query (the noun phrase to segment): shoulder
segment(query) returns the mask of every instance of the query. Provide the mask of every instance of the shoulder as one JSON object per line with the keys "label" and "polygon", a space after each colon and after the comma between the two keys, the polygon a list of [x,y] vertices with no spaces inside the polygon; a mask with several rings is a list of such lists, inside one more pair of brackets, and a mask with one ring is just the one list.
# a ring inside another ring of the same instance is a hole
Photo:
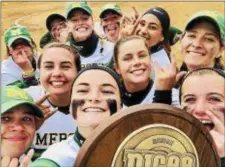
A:
{"label": "shoulder", "polygon": [[31,86],[28,88],[24,89],[34,100],[38,99],[45,94],[45,92],[44,88],[40,85],[36,86]]}
{"label": "shoulder", "polygon": [[60,167],[60,165],[56,163],[56,162],[49,159],[48,159],[42,158],[44,159],[38,159],[34,161],[34,162],[29,165],[29,167]]}
{"label": "shoulder", "polygon": [[80,148],[77,143],[73,140],[73,136],[70,136],[68,139],[52,145],[43,153],[39,159],[39,160],[44,159],[48,159],[55,162],[61,166],[63,166],[71,164],[71,165],[74,164],[76,157]]}

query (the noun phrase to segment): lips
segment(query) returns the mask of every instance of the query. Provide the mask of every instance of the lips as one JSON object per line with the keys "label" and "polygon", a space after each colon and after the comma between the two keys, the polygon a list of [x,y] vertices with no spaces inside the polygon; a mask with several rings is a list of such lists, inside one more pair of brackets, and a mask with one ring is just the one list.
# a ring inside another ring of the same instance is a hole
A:
{"label": "lips", "polygon": [[193,51],[187,51],[187,53],[195,56],[204,56],[205,54],[203,52]]}
{"label": "lips", "polygon": [[9,141],[16,142],[21,142],[26,140],[28,138],[25,136],[15,136],[11,137],[5,137],[3,138]]}

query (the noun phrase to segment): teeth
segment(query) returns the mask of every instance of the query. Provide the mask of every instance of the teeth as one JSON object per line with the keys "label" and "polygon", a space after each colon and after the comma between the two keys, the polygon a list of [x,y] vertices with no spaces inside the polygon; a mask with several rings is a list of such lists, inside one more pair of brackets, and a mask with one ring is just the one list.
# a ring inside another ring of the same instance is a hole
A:
{"label": "teeth", "polygon": [[136,70],[131,73],[139,75],[137,74],[141,74],[145,71],[143,70]]}
{"label": "teeth", "polygon": [[102,112],[104,110],[100,108],[87,108],[83,111],[86,112]]}
{"label": "teeth", "polygon": [[204,124],[213,124],[212,121],[204,120],[200,121]]}
{"label": "teeth", "polygon": [[52,82],[52,85],[55,86],[62,86],[63,84],[63,82]]}
{"label": "teeth", "polygon": [[77,29],[79,32],[83,32],[87,30],[86,28],[79,28]]}

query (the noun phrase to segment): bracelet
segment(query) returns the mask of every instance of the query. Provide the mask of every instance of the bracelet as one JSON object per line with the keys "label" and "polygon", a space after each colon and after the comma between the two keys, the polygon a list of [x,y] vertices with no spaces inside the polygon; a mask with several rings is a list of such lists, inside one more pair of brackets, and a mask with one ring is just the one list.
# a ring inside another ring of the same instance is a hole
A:
{"label": "bracelet", "polygon": [[23,76],[27,77],[31,77],[35,76],[35,72],[33,70],[31,71],[26,71],[22,73],[23,75]]}

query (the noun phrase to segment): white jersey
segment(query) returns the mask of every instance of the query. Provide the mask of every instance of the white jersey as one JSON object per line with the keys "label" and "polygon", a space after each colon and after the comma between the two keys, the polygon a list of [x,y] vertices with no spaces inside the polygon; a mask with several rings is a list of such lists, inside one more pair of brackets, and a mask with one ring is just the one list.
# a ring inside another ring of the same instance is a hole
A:
{"label": "white jersey", "polygon": [[[3,86],[13,83],[17,81],[21,81],[22,83],[23,79],[22,74],[23,72],[21,68],[13,61],[12,56],[9,56],[7,59],[2,61],[1,68],[1,85]],[[35,72],[35,76],[38,80],[39,76],[39,72],[37,68]],[[35,56],[35,61],[37,61],[37,56]]]}
{"label": "white jersey", "polygon": [[[31,163],[31,167],[35,166],[39,166],[42,164],[44,165],[42,166],[60,167],[73,167],[74,164],[77,156],[80,149],[80,147],[75,141],[73,136],[70,136],[68,139],[59,143],[56,143],[51,146],[42,154],[40,158],[36,160],[32,165]],[[52,165],[52,160],[55,163],[53,164]]]}
{"label": "white jersey", "polygon": [[[60,141],[65,140],[71,135],[73,135],[76,129],[76,123],[71,114],[67,114],[67,115],[59,111],[56,111],[56,113],[46,120],[44,123],[36,132],[32,147],[35,149],[46,149],[51,145],[55,143]],[[28,93],[28,94],[32,96],[35,101],[45,94],[45,89],[41,86],[32,86],[26,89],[25,89]],[[49,105],[53,108],[47,99],[43,104],[48,105]]]}
{"label": "white jersey", "polygon": [[81,65],[82,67],[86,67],[87,66],[95,63],[100,65],[104,65],[107,66],[111,61],[113,57],[113,55],[114,43],[99,38],[97,46],[94,52],[91,56],[85,57],[81,55],[80,54]]}
{"label": "white jersey", "polygon": [[[170,64],[171,64],[168,56],[165,50],[163,48],[158,51],[150,55],[152,61],[158,62],[156,63],[160,66],[158,67],[162,67],[160,68],[164,67],[169,68]],[[155,76],[155,74],[153,69],[152,67],[151,75],[151,79],[154,80]]]}
{"label": "white jersey", "polygon": [[[154,83],[152,87],[146,96],[142,101],[140,104],[148,104],[153,103],[154,94],[155,92],[155,88]],[[172,89],[172,103],[171,105],[176,107],[180,107],[179,98],[179,90],[175,89]],[[123,108],[127,108],[128,107],[124,104],[123,103]]]}

